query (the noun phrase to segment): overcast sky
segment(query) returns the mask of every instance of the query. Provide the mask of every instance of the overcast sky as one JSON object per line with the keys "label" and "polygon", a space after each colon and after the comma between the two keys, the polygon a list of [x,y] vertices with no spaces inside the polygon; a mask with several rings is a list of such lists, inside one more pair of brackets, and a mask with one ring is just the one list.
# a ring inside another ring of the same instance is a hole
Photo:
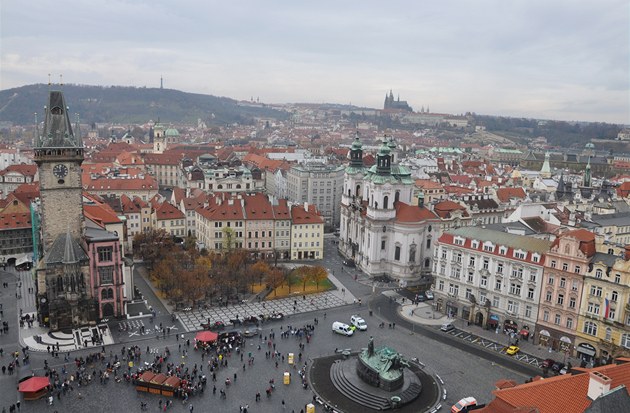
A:
{"label": "overcast sky", "polygon": [[243,99],[257,98],[268,103],[309,102],[347,103],[382,108],[385,93],[391,89],[416,110],[429,106],[432,112],[493,114],[554,119],[630,123],[630,11],[627,0],[504,0],[326,1],[102,0],[98,1],[76,0],[2,0],[0,7],[1,52],[0,89],[6,89],[27,84],[48,82],[48,72],[56,82],[61,72],[65,83],[159,87],[161,74],[166,88]]}

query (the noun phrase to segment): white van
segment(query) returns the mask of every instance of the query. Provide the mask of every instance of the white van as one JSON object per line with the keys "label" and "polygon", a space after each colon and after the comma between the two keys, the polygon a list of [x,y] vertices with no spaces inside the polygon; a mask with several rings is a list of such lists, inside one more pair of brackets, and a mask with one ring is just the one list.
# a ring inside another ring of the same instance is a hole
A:
{"label": "white van", "polygon": [[332,325],[332,332],[340,334],[347,336],[352,336],[354,332],[352,328],[348,325],[344,323],[340,322],[334,322]]}
{"label": "white van", "polygon": [[454,328],[453,324],[449,322],[442,324],[441,329],[442,331],[447,332],[453,330]]}

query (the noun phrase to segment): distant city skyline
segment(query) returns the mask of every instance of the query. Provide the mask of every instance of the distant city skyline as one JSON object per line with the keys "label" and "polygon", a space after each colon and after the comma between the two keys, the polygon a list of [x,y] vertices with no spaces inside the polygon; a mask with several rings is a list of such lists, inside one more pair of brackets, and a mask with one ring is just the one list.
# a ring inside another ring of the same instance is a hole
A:
{"label": "distant city skyline", "polygon": [[46,83],[50,72],[55,84],[62,73],[64,82],[77,84],[160,87],[162,77],[165,88],[270,103],[336,103],[381,108],[390,89],[418,111],[429,106],[432,112],[460,114],[469,111],[482,114],[575,121],[597,121],[630,124],[630,4],[621,0],[584,1],[518,1],[482,0],[474,2],[353,2],[321,1],[316,3],[257,1],[226,2],[185,0],[175,3],[164,0],[144,1],[111,0],[102,2],[32,0],[28,8],[16,1],[3,2],[0,8],[0,89],[7,89],[33,83]]}

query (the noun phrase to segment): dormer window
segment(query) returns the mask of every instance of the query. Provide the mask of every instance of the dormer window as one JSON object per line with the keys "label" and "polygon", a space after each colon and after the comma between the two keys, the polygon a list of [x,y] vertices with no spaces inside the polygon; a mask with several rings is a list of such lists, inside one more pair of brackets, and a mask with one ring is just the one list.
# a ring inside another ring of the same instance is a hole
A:
{"label": "dormer window", "polygon": [[474,239],[471,243],[471,247],[474,249],[480,248],[479,247],[479,241],[475,240]]}
{"label": "dormer window", "polygon": [[494,252],[494,245],[490,242],[486,242],[488,243],[484,243],[483,248],[484,251],[489,252]]}
{"label": "dormer window", "polygon": [[507,247],[501,246],[499,249],[499,254],[504,255],[508,254],[507,253]]}
{"label": "dormer window", "polygon": [[522,260],[526,259],[527,254],[526,252],[521,250],[518,250],[514,252],[514,257],[518,259],[522,259]]}
{"label": "dormer window", "polygon": [[457,236],[454,240],[454,244],[456,245],[463,246],[464,244],[464,238],[458,237]]}

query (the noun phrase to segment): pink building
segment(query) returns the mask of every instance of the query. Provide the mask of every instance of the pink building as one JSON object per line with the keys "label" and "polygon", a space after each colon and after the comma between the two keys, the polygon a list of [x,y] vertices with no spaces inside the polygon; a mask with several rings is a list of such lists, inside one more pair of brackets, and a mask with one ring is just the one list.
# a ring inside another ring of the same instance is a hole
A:
{"label": "pink building", "polygon": [[90,264],[90,286],[93,295],[98,301],[98,318],[119,317],[125,315],[124,298],[124,286],[122,252],[118,236],[114,233],[98,228],[86,227],[85,232],[85,238],[87,245]]}

